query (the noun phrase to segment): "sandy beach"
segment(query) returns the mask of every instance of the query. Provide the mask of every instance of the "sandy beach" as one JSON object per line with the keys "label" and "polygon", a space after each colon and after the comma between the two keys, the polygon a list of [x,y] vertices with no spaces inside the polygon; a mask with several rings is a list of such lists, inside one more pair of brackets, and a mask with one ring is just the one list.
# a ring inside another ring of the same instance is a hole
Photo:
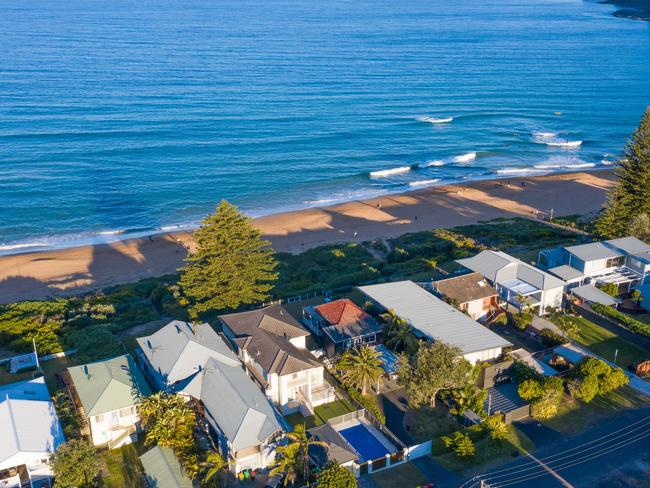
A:
{"label": "sandy beach", "polygon": [[[538,218],[553,210],[555,216],[592,213],[600,208],[613,181],[612,170],[481,181],[466,184],[441,186],[326,207],[312,208],[260,217],[254,221],[277,250],[296,253],[314,246],[345,241],[360,242],[371,239],[396,236],[408,232],[432,228],[447,228],[502,217],[520,216]],[[36,252],[0,257],[0,303],[82,293],[112,285],[176,272],[192,243],[191,233],[157,235],[113,243],[44,252]]]}

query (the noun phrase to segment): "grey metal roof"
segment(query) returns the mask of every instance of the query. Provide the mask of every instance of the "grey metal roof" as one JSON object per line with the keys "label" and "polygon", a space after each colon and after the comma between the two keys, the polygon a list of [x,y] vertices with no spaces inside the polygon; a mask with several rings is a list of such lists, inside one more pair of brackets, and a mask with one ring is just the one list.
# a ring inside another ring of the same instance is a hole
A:
{"label": "grey metal roof", "polygon": [[191,481],[184,472],[176,456],[171,448],[156,446],[140,456],[140,460],[143,466],[148,483],[151,488],[190,488],[193,486]]}
{"label": "grey metal roof", "polygon": [[308,431],[315,440],[323,442],[328,446],[321,446],[315,445],[310,447],[310,455],[316,457],[323,466],[329,460],[334,460],[342,465],[360,458],[360,456],[341,434],[334,429],[328,422],[319,426],[313,427]]}
{"label": "grey metal roof", "polygon": [[564,287],[566,283],[554,276],[539,269],[525,263],[501,251],[486,250],[472,257],[458,260],[456,262],[473,271],[480,273],[493,283],[501,283],[509,280],[518,279],[527,283],[540,290],[547,290],[557,288]]}
{"label": "grey metal roof", "polygon": [[387,310],[393,310],[395,314],[409,322],[411,326],[423,335],[435,340],[439,340],[445,343],[458,346],[465,354],[494,348],[506,347],[512,344],[501,337],[441,300],[411,281],[396,282],[358,287],[360,290]]}
{"label": "grey metal roof", "polygon": [[585,275],[581,271],[577,270],[577,269],[567,265],[562,265],[549,269],[548,272],[556,276],[565,281],[570,281],[581,278]]}
{"label": "grey metal roof", "polygon": [[68,368],[76,390],[85,412],[89,416],[110,412],[135,405],[138,400],[138,395],[149,396],[151,391],[137,365],[128,354],[110,359]]}
{"label": "grey metal roof", "polygon": [[53,453],[57,447],[66,441],[52,401],[14,399],[8,398],[0,402],[0,465],[14,456],[23,452],[38,453]]}
{"label": "grey metal roof", "polygon": [[588,302],[595,303],[601,303],[602,305],[613,306],[619,304],[618,300],[592,285],[590,284],[570,289],[570,292]]}
{"label": "grey metal roof", "polygon": [[624,255],[613,248],[606,245],[600,242],[594,242],[585,244],[567,247],[565,249],[570,253],[579,259],[586,262],[591,261],[619,257]]}
{"label": "grey metal roof", "polygon": [[242,368],[241,364],[237,366],[226,364],[210,359],[201,373],[201,400],[206,407],[208,420],[215,423],[228,439],[234,451],[239,451],[246,448],[258,445],[276,433],[282,431],[274,410],[266,397],[247,375]]}
{"label": "grey metal roof", "polygon": [[650,245],[633,236],[629,236],[621,238],[605,241],[605,244],[622,252],[626,254],[634,255],[639,254],[646,253],[650,251]]}
{"label": "grey metal roof", "polygon": [[239,364],[239,361],[233,353],[209,324],[191,324],[180,321],[173,321],[168,324],[150,336],[138,338],[137,341],[143,353],[151,365],[161,374],[166,377],[169,384],[184,380],[197,373],[210,357],[219,356],[221,361],[229,361],[233,364]]}

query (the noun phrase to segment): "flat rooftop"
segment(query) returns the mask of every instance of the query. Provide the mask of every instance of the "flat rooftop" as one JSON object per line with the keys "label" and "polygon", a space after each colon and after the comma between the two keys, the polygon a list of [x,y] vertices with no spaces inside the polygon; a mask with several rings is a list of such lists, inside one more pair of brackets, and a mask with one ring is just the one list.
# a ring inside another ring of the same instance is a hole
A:
{"label": "flat rooftop", "polygon": [[389,283],[359,287],[359,290],[387,310],[391,310],[398,316],[408,321],[412,328],[422,335],[434,340],[438,340],[448,344],[458,346],[464,354],[510,346],[511,343],[470,318],[450,305],[441,300],[411,281],[402,281]]}

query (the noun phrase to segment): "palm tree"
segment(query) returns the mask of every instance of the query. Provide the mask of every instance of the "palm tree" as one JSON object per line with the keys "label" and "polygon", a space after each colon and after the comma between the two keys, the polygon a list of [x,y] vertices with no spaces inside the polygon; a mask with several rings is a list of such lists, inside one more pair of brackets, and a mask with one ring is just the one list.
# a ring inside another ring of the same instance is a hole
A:
{"label": "palm tree", "polygon": [[220,473],[226,464],[222,456],[218,452],[214,451],[210,451],[207,455],[205,461],[201,463],[202,475],[202,481],[204,484],[210,482],[216,475]]}
{"label": "palm tree", "polygon": [[284,474],[284,486],[287,486],[289,483],[294,484],[297,479],[300,469],[301,464],[300,447],[299,443],[292,443],[285,446],[278,446],[277,449],[278,458],[274,461],[274,466],[270,473],[273,476],[279,474]]}
{"label": "palm tree", "polygon": [[362,395],[366,395],[369,387],[371,383],[376,383],[379,389],[382,376],[384,372],[379,352],[368,346],[361,346],[360,348],[345,352],[338,363],[336,368],[343,372],[341,376],[343,383],[352,386],[361,390]]}
{"label": "palm tree", "polygon": [[392,310],[380,316],[386,323],[386,327],[384,331],[385,343],[389,348],[397,352],[404,352],[411,354],[415,352],[418,345],[418,341],[407,321],[399,317]]}
{"label": "palm tree", "polygon": [[327,443],[308,437],[304,424],[299,424],[295,426],[293,431],[287,434],[287,435],[292,442],[299,445],[299,455],[301,459],[303,480],[306,484],[308,481],[309,448],[312,446],[327,446]]}

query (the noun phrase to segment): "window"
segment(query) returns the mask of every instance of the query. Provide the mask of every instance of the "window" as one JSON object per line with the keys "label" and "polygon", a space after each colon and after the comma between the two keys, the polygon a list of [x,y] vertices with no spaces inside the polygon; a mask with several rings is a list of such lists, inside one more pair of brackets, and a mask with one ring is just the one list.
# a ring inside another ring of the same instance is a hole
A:
{"label": "window", "polygon": [[95,416],[95,422],[98,423],[102,423],[104,421],[104,417],[103,414],[102,414]]}
{"label": "window", "polygon": [[292,379],[294,380],[298,379],[298,373],[293,373],[292,375]]}
{"label": "window", "polygon": [[606,268],[618,267],[623,265],[625,260],[626,259],[622,256],[621,256],[613,258],[609,258],[606,263]]}

